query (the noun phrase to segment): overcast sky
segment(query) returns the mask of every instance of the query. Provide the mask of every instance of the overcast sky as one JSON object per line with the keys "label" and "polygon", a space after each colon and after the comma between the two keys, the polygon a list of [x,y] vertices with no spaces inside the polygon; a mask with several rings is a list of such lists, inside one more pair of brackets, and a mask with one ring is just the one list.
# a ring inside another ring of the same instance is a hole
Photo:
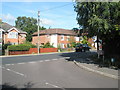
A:
{"label": "overcast sky", "polygon": [[40,13],[40,18],[41,22],[40,25],[45,27],[47,28],[51,27],[52,28],[58,28],[71,29],[75,27],[80,27],[77,25],[76,16],[76,12],[74,10],[74,6],[75,2],[74,4],[71,0],[71,2],[2,2],[2,15],[0,15],[1,16],[3,21],[8,23],[12,25],[15,25],[15,21],[18,16],[23,16],[36,18],[37,20],[37,14],[39,9]]}

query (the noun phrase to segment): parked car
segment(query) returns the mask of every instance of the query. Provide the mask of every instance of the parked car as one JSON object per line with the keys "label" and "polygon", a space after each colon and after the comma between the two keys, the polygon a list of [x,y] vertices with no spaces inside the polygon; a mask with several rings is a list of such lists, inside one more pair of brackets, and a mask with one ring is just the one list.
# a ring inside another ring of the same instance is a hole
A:
{"label": "parked car", "polygon": [[76,52],[80,52],[85,51],[83,52],[88,51],[91,49],[88,45],[89,44],[78,44],[77,46],[76,44],[75,50]]}
{"label": "parked car", "polygon": [[83,51],[86,52],[84,51],[88,51],[92,48],[87,45],[89,44],[83,44]]}

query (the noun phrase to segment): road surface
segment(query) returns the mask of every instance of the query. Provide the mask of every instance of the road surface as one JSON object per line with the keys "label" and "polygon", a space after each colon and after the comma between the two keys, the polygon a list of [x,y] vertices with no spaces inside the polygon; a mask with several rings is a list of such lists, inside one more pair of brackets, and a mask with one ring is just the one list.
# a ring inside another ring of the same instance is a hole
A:
{"label": "road surface", "polygon": [[40,55],[24,56],[10,57],[6,57],[2,58],[2,62],[3,64],[0,68],[2,68],[2,83],[8,83],[11,85],[15,85],[19,88],[27,87],[38,88],[58,88],[62,89],[67,88],[118,88],[118,80],[107,77],[91,72],[84,70],[77,66],[71,61],[67,61],[68,58],[72,59],[79,58],[87,58],[88,55],[93,54],[93,52],[80,52],[76,53],[72,52],[73,53],[64,53],[50,54]]}

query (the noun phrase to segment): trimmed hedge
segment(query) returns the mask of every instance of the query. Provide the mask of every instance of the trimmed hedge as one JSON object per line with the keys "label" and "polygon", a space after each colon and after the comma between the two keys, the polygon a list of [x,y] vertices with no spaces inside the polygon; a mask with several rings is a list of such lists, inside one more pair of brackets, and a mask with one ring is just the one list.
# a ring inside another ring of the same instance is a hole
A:
{"label": "trimmed hedge", "polygon": [[37,47],[31,44],[20,44],[18,45],[14,45],[8,46],[9,51],[27,51],[31,48],[33,48]]}

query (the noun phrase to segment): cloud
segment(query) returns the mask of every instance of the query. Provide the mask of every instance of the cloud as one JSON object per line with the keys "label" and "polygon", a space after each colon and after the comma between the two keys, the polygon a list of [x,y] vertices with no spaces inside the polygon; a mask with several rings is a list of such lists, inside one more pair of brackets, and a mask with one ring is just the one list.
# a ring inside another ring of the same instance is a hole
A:
{"label": "cloud", "polygon": [[54,23],[54,21],[49,19],[43,18],[45,19],[41,19],[41,24],[44,25],[53,25]]}
{"label": "cloud", "polygon": [[8,13],[9,14],[4,14],[0,15],[2,17],[2,21],[6,22],[12,25],[16,24],[15,23],[16,18],[15,17]]}

